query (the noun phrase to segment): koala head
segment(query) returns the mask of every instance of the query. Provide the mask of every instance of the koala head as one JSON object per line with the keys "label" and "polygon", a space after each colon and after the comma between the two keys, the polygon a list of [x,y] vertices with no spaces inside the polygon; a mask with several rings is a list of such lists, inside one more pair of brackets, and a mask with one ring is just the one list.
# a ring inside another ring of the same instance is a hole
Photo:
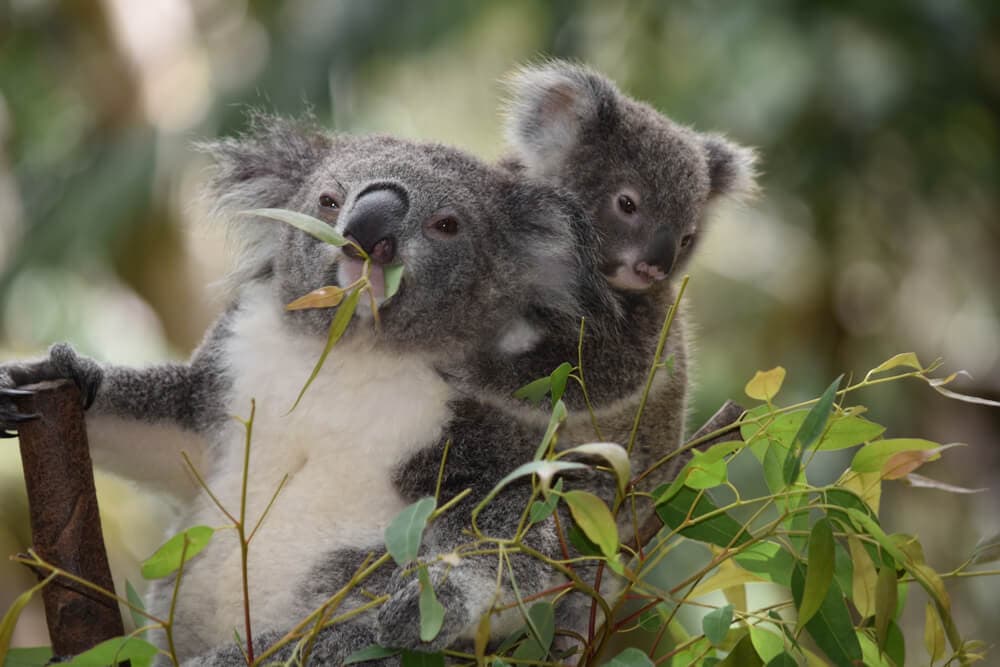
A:
{"label": "koala head", "polygon": [[[579,307],[573,289],[597,261],[576,249],[574,230],[584,226],[584,212],[570,199],[542,185],[530,183],[445,146],[410,142],[383,136],[354,137],[327,133],[306,123],[256,115],[248,134],[205,145],[217,164],[207,194],[216,210],[229,220],[243,247],[233,276],[236,283],[270,281],[280,306],[327,284],[347,287],[361,276],[363,264],[353,247],[336,248],[285,224],[238,214],[242,211],[263,207],[293,209],[324,221],[364,249],[371,259],[370,278],[379,308],[380,327],[353,323],[347,335],[371,335],[388,345],[452,355],[499,330],[520,311],[537,303],[574,316]],[[325,336],[333,314],[332,308],[285,312],[287,324],[311,335]],[[384,299],[383,267],[392,264],[404,266],[400,288],[390,299]],[[361,298],[355,320],[372,319],[367,297]]]}
{"label": "koala head", "polygon": [[601,236],[601,268],[613,286],[625,290],[644,291],[673,274],[689,256],[699,236],[707,205],[721,197],[742,198],[755,192],[755,153],[714,134],[703,134],[678,125],[649,106],[623,95],[609,79],[587,68],[557,61],[524,68],[511,75],[506,134],[513,151],[513,168],[571,191],[583,201]]}

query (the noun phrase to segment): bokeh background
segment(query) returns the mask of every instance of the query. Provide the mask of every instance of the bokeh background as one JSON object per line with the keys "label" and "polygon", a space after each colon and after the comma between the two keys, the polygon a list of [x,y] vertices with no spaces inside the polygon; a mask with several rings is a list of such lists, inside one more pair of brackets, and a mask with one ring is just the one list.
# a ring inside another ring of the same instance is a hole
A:
{"label": "bokeh background", "polygon": [[[35,354],[61,339],[100,359],[133,364],[187,356],[223,303],[209,285],[226,271],[225,243],[218,231],[199,222],[198,192],[206,164],[191,142],[239,131],[248,104],[294,115],[310,108],[323,123],[348,132],[376,131],[455,144],[491,160],[502,152],[499,78],[517,64],[550,55],[578,59],[605,71],[626,91],[696,129],[718,130],[761,151],[763,196],[750,206],[717,218],[693,265],[688,307],[697,323],[698,378],[692,423],[699,423],[727,397],[737,398],[753,371],[781,364],[788,369],[784,401],[814,397],[840,372],[860,374],[897,352],[916,351],[924,362],[943,356],[947,370],[968,369],[961,391],[997,399],[1000,393],[1000,4],[989,0],[842,2],[775,1],[766,3],[513,1],[509,2],[264,0],[0,0],[0,361]],[[1000,410],[951,401],[916,382],[885,386],[858,397],[890,434],[969,443],[920,472],[965,487],[996,487]],[[884,520],[890,530],[918,534],[932,566],[944,571],[959,564],[980,538],[1000,532],[1000,492],[958,496],[888,484]],[[115,571],[137,581],[134,562],[155,547],[166,511],[163,501],[102,474],[102,500]],[[1000,635],[1000,580],[976,578],[950,582],[962,633],[995,642]],[[14,553],[29,544],[17,448],[7,440],[0,449],[0,554]],[[0,560],[0,611],[32,580],[20,567]],[[19,625],[14,644],[44,644],[44,625],[31,615]],[[919,645],[922,601],[913,596],[911,636]]]}

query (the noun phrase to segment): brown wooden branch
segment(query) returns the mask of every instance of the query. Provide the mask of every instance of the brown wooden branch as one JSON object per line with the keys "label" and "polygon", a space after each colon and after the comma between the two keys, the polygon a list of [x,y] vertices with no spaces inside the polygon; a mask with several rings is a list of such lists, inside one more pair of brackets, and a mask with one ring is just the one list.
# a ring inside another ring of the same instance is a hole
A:
{"label": "brown wooden branch", "polygon": [[[745,411],[743,407],[732,401],[727,400],[716,412],[713,416],[694,433],[688,442],[691,442],[708,434],[733,425]],[[640,545],[644,547],[656,536],[663,524],[659,517],[654,512],[643,522],[631,545],[634,550]],[[698,445],[703,449],[720,442],[742,440],[739,430],[733,429]]]}
{"label": "brown wooden branch", "polygon": [[[109,591],[114,591],[102,532],[80,394],[75,384],[69,381],[56,381],[21,387],[34,393],[13,399],[21,413],[37,413],[41,417],[18,426],[20,448],[28,498],[33,548],[42,559]],[[69,656],[78,654],[107,639],[124,635],[122,617],[115,601],[68,581],[57,579],[43,589],[42,595],[54,656]]]}

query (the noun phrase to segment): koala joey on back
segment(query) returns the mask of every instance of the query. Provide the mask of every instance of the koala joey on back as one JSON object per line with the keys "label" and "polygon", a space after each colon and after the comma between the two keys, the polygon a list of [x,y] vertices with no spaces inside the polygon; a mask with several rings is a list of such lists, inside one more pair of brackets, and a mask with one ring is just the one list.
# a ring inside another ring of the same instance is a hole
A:
{"label": "koala joey on back", "polygon": [[[383,531],[405,505],[435,493],[444,442],[453,442],[440,488],[440,502],[472,488],[465,503],[433,522],[425,535],[424,557],[447,553],[464,542],[470,508],[518,463],[530,460],[542,430],[503,415],[456,390],[438,370],[471,355],[524,311],[543,306],[568,322],[579,321],[578,287],[599,278],[592,227],[571,198],[448,148],[381,137],[350,137],[326,133],[309,125],[257,115],[247,135],[205,145],[216,165],[207,195],[221,217],[228,219],[241,248],[232,277],[234,297],[188,362],[136,368],[97,364],[66,345],[54,345],[46,359],[0,364],[0,432],[15,432],[22,420],[5,390],[42,380],[72,378],[86,399],[88,433],[96,462],[131,478],[152,481],[163,468],[181,469],[180,448],[194,453],[208,486],[228,509],[239,507],[245,432],[231,415],[246,417],[256,400],[246,517],[260,517],[284,475],[289,478],[253,540],[249,560],[251,618],[258,646],[266,648],[346,583],[370,554],[384,553]],[[479,616],[491,606],[496,569],[471,558],[456,564],[431,566],[437,595],[446,610],[444,626],[433,643],[419,639],[419,584],[411,571],[388,564],[365,582],[365,589],[390,595],[384,606],[324,630],[311,650],[315,664],[336,664],[351,652],[372,643],[405,648],[440,648],[474,632]],[[181,660],[194,665],[238,665],[244,658],[231,639],[243,630],[239,546],[233,531],[217,531],[208,547],[186,565],[176,606],[173,641]],[[263,207],[287,208],[314,215],[356,241],[372,258],[371,280],[380,303],[378,328],[365,299],[297,409],[286,414],[324,348],[333,309],[285,311],[284,305],[320,286],[350,284],[362,274],[361,260],[287,225],[239,214]],[[220,524],[221,514],[204,493],[178,491],[176,476],[164,476],[183,501],[178,527]],[[531,489],[515,484],[509,501],[493,503],[479,519],[490,530],[513,532]],[[147,604],[152,613],[166,619],[174,581],[159,580]],[[383,267],[397,262],[405,267],[400,288],[390,299],[381,296]],[[551,573],[518,565],[524,591],[541,590]],[[540,530],[531,539],[537,548],[556,555],[555,534]],[[340,613],[371,600],[357,592],[336,610]],[[603,308],[599,287],[587,287],[596,308]]]}
{"label": "koala joey on back", "polygon": [[[626,443],[667,309],[675,298],[676,277],[697,244],[710,208],[721,199],[744,199],[755,192],[755,153],[714,134],[703,134],[679,125],[648,105],[624,95],[609,79],[586,67],[559,61],[519,69],[510,78],[506,133],[511,149],[500,165],[531,180],[542,181],[578,197],[598,235],[599,268],[608,281],[600,289],[609,293],[613,308],[589,309],[595,315],[586,322],[582,359],[588,393],[604,439]],[[658,372],[632,452],[632,466],[640,471],[679,445],[683,432],[688,366],[682,310],[674,321],[663,355],[674,359],[671,372]],[[533,347],[529,353],[504,352],[505,338],[499,341],[500,354],[478,357],[476,376],[499,395],[566,362],[577,362],[578,329],[547,325],[544,311],[523,314],[523,328]],[[584,414],[567,424],[568,442],[595,438]],[[579,412],[584,406],[583,393],[573,384],[567,387],[566,404]],[[653,486],[671,475],[670,466],[647,479]]]}

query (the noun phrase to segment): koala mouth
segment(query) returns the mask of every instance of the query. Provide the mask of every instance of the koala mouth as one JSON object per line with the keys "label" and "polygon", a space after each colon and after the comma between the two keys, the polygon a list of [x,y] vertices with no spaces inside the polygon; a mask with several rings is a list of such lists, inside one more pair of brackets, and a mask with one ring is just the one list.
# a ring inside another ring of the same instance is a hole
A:
{"label": "koala mouth", "polygon": [[618,289],[630,291],[644,291],[649,289],[658,282],[665,280],[669,276],[659,268],[642,261],[634,262],[630,259],[606,265],[602,270],[611,285]]}
{"label": "koala mouth", "polygon": [[[338,268],[338,279],[341,286],[346,287],[357,281],[362,277],[364,269],[364,261],[342,255]],[[369,268],[368,277],[373,294],[379,304],[385,297],[385,280],[383,268],[380,264],[371,263]]]}

